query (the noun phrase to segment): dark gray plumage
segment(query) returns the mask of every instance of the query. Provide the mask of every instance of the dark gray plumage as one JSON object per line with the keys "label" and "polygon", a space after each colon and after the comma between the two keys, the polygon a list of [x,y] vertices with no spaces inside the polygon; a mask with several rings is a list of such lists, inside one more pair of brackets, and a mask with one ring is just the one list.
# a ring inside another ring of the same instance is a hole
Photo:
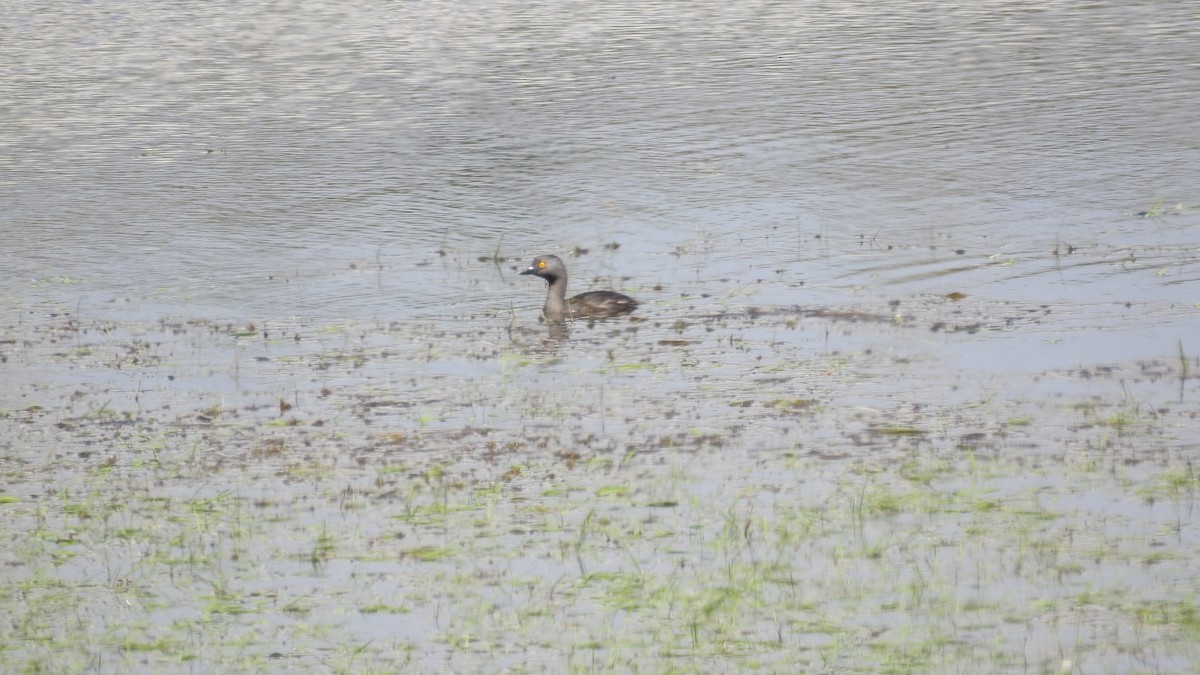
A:
{"label": "dark gray plumage", "polygon": [[562,260],[555,255],[540,255],[535,258],[528,268],[519,274],[524,275],[533,275],[545,279],[548,283],[547,295],[543,311],[546,320],[557,322],[570,318],[602,318],[613,317],[629,313],[635,310],[639,303],[631,297],[612,291],[592,291],[579,294],[569,299],[566,298],[567,282],[567,270]]}

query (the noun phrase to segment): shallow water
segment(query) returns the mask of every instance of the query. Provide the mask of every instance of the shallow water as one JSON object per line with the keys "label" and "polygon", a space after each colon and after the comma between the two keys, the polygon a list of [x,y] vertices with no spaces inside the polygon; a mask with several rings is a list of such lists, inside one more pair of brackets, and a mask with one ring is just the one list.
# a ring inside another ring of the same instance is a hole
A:
{"label": "shallow water", "polygon": [[[790,3],[487,4],[66,5],[5,9],[0,76],[0,439],[8,538],[4,665],[55,670],[258,670],[287,667],[460,669],[766,669],[951,671],[1187,669],[1197,664],[1189,563],[1200,550],[1195,518],[1198,226],[1200,72],[1192,44],[1200,19],[1188,3],[985,3],[977,5]],[[545,251],[566,257],[574,290],[616,288],[644,302],[634,318],[570,327],[565,339],[537,321],[545,284],[516,273]]]}
{"label": "shallow water", "polygon": [[[1197,16],[1185,2],[1143,8],[1051,2],[965,6],[904,3],[867,12],[852,4],[700,3],[685,13],[663,3],[569,7],[499,3],[462,12],[452,4],[279,8],[267,3],[227,8],[136,3],[9,10],[12,34],[0,48],[6,68],[3,86],[4,287],[50,286],[13,300],[53,299],[96,315],[139,311],[242,320],[284,315],[397,320],[506,306],[537,307],[535,293],[512,270],[535,253],[621,242],[621,252],[576,261],[576,280],[627,274],[634,289],[724,277],[807,285],[796,303],[833,284],[905,294],[956,285],[983,290],[1000,281],[997,299],[1041,299],[1058,279],[1012,283],[1029,269],[944,279],[899,273],[904,260],[859,255],[870,243],[976,270],[992,256],[1033,255],[1050,267],[1049,251],[1075,245],[1078,259],[1178,244],[1196,215],[1154,222],[1129,217],[1152,206],[1194,203],[1197,74],[1189,43]],[[508,260],[498,267],[476,259],[495,254]],[[675,294],[642,293],[660,303]]]}

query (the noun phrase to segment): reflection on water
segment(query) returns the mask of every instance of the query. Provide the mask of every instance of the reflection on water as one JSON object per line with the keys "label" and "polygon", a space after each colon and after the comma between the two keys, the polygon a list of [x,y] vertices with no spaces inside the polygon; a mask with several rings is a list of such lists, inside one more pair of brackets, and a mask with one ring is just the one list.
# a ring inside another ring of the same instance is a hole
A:
{"label": "reflection on water", "polygon": [[11,8],[1,52],[0,107],[5,286],[24,287],[16,304],[54,300],[100,313],[147,304],[160,312],[237,317],[266,314],[399,319],[449,313],[469,315],[532,302],[512,289],[512,267],[478,265],[480,253],[521,259],[536,251],[621,242],[620,254],[587,260],[584,273],[680,286],[756,269],[771,269],[765,302],[803,282],[840,277],[861,288],[878,282],[861,265],[861,237],[893,246],[967,248],[976,261],[1012,241],[1037,237],[1035,249],[1049,251],[1056,236],[1087,245],[1144,237],[1144,225],[1122,214],[1144,209],[1157,197],[1194,202],[1192,174],[1200,149],[1180,140],[1197,136],[1198,73],[1191,53],[1197,18],[1189,3],[978,3],[955,7],[929,3],[718,3],[487,4],[470,8],[437,2],[390,5],[303,3],[283,11],[276,4],[58,4]]}
{"label": "reflection on water", "polygon": [[[633,662],[712,670],[822,662],[828,669],[997,670],[1019,662],[1049,672],[1097,663],[1180,671],[1198,660],[1184,637],[1194,624],[1194,479],[1198,257],[1196,13],[1191,3],[933,2],[466,3],[117,3],[8,6],[0,48],[0,438],[6,522],[21,543],[4,560],[13,582],[10,661],[67,673],[119,663],[285,664],[390,671],[399,663],[464,670]],[[543,251],[566,257],[574,289],[618,288],[644,303],[631,318],[553,326],[538,321],[543,296],[517,274]],[[102,624],[104,637],[71,633]]]}

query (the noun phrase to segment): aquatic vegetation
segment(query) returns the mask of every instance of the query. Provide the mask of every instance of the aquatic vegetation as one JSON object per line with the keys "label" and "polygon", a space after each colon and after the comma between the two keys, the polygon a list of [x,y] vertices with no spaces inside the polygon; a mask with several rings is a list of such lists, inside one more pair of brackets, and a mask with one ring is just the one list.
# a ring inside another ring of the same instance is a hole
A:
{"label": "aquatic vegetation", "polygon": [[[238,671],[324,664],[360,671],[418,668],[700,671],[808,669],[909,672],[1060,668],[1063,663],[1199,663],[1190,561],[1199,553],[1190,509],[1200,489],[1188,449],[1195,446],[1192,363],[1181,351],[1155,362],[968,378],[946,365],[947,348],[971,349],[976,333],[927,330],[944,317],[944,297],[906,304],[900,325],[889,314],[774,311],[642,323],[636,331],[576,328],[568,340],[546,344],[541,329],[515,332],[503,350],[468,349],[479,336],[449,323],[419,326],[163,323],[142,325],[70,323],[66,329],[87,338],[65,351],[54,338],[64,326],[26,326],[3,364],[12,386],[1,407],[4,534],[16,544],[5,550],[0,662],[5,670],[81,670],[93,666],[168,669],[177,664]],[[876,335],[936,336],[938,350],[892,354],[872,346],[815,348],[810,338],[833,324],[868,342]],[[1026,330],[1037,323],[980,321],[994,332]],[[980,311],[961,297],[956,312]]]}

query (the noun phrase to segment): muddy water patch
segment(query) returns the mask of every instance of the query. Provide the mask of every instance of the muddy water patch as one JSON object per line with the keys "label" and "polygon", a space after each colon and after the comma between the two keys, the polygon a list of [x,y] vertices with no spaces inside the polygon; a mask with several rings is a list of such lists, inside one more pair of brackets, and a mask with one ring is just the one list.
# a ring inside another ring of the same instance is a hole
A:
{"label": "muddy water patch", "polygon": [[[555,664],[581,651],[601,658],[632,649],[667,663],[836,662],[850,668],[888,654],[909,664],[917,644],[954,638],[959,647],[918,658],[917,663],[1003,664],[1023,653],[1049,660],[1061,640],[1029,640],[1031,628],[1069,621],[1099,628],[1095,642],[1073,637],[1082,655],[1106,654],[1119,625],[1144,625],[1140,613],[1157,606],[1166,620],[1123,647],[1145,658],[1195,658],[1171,637],[1187,633],[1186,608],[1154,589],[1176,588],[1196,535],[1178,519],[1196,488],[1185,469],[1196,431],[1187,408],[1171,401],[1196,386],[1179,361],[1041,373],[1030,388],[1024,377],[974,379],[938,360],[939,349],[904,349],[903,344],[964,348],[998,334],[1036,329],[1046,316],[1028,307],[978,333],[929,330],[945,307],[979,316],[996,313],[933,299],[894,306],[803,310],[764,307],[712,317],[574,326],[567,341],[550,339],[543,327],[424,325],[196,324],[61,326],[25,332],[6,354],[6,492],[18,547],[7,553],[11,579],[26,590],[7,599],[19,621],[7,656],[23,663],[86,664],[99,655],[253,668],[272,663],[478,663],[488,654],[521,644],[504,664]],[[110,631],[83,641],[65,624],[54,624],[56,595],[66,590]],[[1145,590],[1117,588],[1103,581],[1141,567],[1155,561]],[[20,637],[50,635],[53,654]],[[1172,526],[1183,538],[1135,537]],[[1048,595],[1073,598],[1048,608],[1030,600]],[[222,646],[233,636],[251,634],[235,652]]]}

